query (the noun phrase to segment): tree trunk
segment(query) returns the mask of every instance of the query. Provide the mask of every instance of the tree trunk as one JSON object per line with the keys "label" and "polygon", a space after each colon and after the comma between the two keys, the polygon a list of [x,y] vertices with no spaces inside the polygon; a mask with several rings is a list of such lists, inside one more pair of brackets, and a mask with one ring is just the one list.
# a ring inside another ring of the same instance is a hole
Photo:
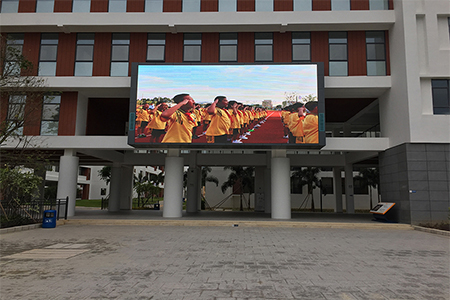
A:
{"label": "tree trunk", "polygon": [[315,209],[314,199],[312,186],[308,186],[308,192],[311,196],[311,211],[313,211],[314,213]]}

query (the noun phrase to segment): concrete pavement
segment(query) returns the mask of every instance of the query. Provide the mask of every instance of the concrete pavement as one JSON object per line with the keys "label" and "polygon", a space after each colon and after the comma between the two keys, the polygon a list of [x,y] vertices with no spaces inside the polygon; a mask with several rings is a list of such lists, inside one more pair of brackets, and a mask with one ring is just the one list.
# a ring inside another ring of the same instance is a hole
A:
{"label": "concrete pavement", "polygon": [[1,262],[0,299],[228,299],[421,299],[450,300],[449,265],[449,237],[412,230],[409,226],[403,225],[388,227],[363,227],[364,223],[350,227],[330,226],[338,222],[329,222],[328,227],[319,226],[326,222],[317,222],[317,226],[302,227],[282,226],[250,226],[251,220],[223,220],[221,225],[194,223],[168,226],[145,223],[135,225],[122,219],[123,226],[109,220],[111,225],[94,224],[88,220],[74,219],[53,229],[38,229],[2,234],[0,238],[2,255]]}

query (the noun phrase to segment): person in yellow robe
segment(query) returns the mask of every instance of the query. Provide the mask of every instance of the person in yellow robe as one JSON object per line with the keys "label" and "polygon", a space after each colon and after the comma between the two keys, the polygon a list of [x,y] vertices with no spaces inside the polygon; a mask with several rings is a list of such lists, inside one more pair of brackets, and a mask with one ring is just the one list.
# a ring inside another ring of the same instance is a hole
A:
{"label": "person in yellow robe", "polygon": [[318,102],[316,101],[312,101],[305,104],[306,111],[307,113],[305,118],[303,121],[303,129],[305,136],[305,143],[317,143],[319,142],[318,135],[319,137],[318,122]]}
{"label": "person in yellow robe", "polygon": [[207,143],[227,143],[228,141],[227,136],[231,127],[232,120],[231,116],[227,110],[228,102],[227,98],[224,96],[217,96],[212,104],[207,109],[208,114],[212,116],[210,125],[206,131],[206,137]]}
{"label": "person in yellow robe", "polygon": [[160,119],[161,113],[168,109],[168,104],[164,102],[159,102],[154,109],[150,111],[151,120],[147,127],[149,128],[149,131],[151,135],[150,139],[150,143],[161,143],[164,133],[165,135],[165,130],[167,123],[168,122],[164,122]]}
{"label": "person in yellow robe", "polygon": [[191,113],[192,110],[195,106],[195,102],[193,98],[188,94],[179,94],[173,97],[173,101],[177,104],[163,112],[160,117],[161,121],[168,122],[168,127],[167,132],[164,137],[162,143],[192,143],[192,131],[193,127],[197,124],[195,119],[195,115]]}

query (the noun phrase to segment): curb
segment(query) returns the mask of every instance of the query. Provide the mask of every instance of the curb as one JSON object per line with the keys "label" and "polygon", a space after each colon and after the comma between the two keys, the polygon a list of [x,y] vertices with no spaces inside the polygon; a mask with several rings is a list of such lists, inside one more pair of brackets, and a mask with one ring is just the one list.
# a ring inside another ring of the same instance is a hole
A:
{"label": "curb", "polygon": [[317,222],[300,222],[266,221],[249,221],[231,220],[227,221],[221,220],[121,220],[115,219],[111,220],[103,219],[74,219],[72,220],[64,220],[64,223],[70,225],[123,225],[146,226],[205,226],[228,227],[256,227],[301,228],[341,228],[364,229],[391,229],[412,230],[411,225],[407,224],[382,224],[376,223],[372,224],[358,223]]}
{"label": "curb", "polygon": [[448,231],[437,229],[430,228],[418,226],[416,225],[412,225],[413,229],[416,230],[429,233],[441,235],[450,237],[450,231]]}
{"label": "curb", "polygon": [[[37,223],[35,224],[25,225],[21,226],[17,226],[6,228],[0,229],[0,234],[4,234],[9,233],[21,231],[31,230],[33,229],[42,228],[42,224],[41,223]],[[56,226],[61,225],[65,225],[65,221],[67,220],[57,220],[56,225]]]}

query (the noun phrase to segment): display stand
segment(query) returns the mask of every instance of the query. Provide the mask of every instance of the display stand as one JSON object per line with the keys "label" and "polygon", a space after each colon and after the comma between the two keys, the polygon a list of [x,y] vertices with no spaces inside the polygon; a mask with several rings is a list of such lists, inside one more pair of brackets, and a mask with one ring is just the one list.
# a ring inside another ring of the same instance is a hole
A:
{"label": "display stand", "polygon": [[379,203],[369,211],[372,213],[374,217],[373,221],[377,221],[389,223],[397,223],[396,221],[390,220],[386,217],[388,216],[387,213],[395,204],[396,203]]}

